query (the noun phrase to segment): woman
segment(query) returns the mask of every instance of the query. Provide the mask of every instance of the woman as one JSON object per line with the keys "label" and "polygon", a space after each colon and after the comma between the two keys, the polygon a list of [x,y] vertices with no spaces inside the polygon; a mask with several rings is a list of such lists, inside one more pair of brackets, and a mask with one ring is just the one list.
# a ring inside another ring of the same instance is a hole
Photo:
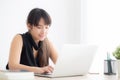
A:
{"label": "woman", "polygon": [[55,65],[57,58],[57,53],[51,42],[47,39],[47,33],[51,24],[51,19],[49,15],[45,10],[37,8],[36,8],[32,10],[31,10],[28,16],[27,21],[28,32],[27,32],[23,34],[17,34],[14,38],[11,45],[9,59],[8,65],[6,67],[7,69],[14,70],[26,70],[31,71],[37,73],[48,73],[53,71],[53,67],[49,66],[49,58],[51,58]]}

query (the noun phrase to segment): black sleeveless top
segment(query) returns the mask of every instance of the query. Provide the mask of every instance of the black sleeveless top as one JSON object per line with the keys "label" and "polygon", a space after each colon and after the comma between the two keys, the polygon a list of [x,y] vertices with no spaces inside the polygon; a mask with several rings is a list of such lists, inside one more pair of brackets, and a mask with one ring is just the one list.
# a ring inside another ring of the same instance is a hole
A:
{"label": "black sleeveless top", "polygon": [[[28,32],[24,33],[26,34],[20,34],[22,37],[23,43],[22,52],[21,50],[20,64],[23,64],[29,66],[35,66],[40,67],[39,58],[42,54],[42,51],[41,47],[43,42],[41,40],[38,44],[38,45],[35,43],[33,39],[31,34]],[[41,50],[40,53],[38,53],[36,58],[34,58],[33,49],[34,48],[36,50],[40,49]],[[10,69],[9,68],[7,63],[6,69]]]}

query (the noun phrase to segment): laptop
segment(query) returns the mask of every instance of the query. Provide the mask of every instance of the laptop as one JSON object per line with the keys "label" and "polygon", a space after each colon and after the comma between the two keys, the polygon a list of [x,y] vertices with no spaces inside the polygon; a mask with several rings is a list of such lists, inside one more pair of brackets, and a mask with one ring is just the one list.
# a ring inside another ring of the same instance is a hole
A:
{"label": "laptop", "polygon": [[35,76],[54,78],[57,77],[65,77],[76,76],[85,75],[87,74],[92,63],[92,61],[96,52],[97,48],[97,46],[95,45],[91,45],[75,44],[67,44],[63,46],[62,51],[59,55],[56,65],[54,66],[54,70],[52,74],[35,74]]}

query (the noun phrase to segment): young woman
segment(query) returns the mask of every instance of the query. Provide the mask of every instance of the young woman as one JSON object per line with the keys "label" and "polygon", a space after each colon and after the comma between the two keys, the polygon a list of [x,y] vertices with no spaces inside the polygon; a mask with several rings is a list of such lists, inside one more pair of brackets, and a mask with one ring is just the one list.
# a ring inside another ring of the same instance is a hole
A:
{"label": "young woman", "polygon": [[9,59],[8,63],[6,67],[7,69],[14,70],[26,70],[31,71],[37,73],[48,73],[53,71],[53,67],[49,66],[49,59],[50,57],[54,64],[55,62],[56,64],[57,56],[58,56],[56,51],[54,47],[50,41],[49,41],[47,37],[47,33],[51,24],[51,19],[49,15],[45,10],[37,8],[35,8],[31,10],[27,18],[27,23],[28,31],[26,33],[22,34],[17,34],[14,38],[11,44]]}

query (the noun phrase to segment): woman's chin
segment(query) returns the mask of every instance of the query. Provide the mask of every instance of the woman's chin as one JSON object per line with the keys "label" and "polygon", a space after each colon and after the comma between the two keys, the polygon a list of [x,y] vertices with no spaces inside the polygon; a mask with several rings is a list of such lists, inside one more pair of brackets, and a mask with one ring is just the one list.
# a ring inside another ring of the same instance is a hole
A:
{"label": "woman's chin", "polygon": [[40,41],[42,41],[46,38],[40,38]]}

